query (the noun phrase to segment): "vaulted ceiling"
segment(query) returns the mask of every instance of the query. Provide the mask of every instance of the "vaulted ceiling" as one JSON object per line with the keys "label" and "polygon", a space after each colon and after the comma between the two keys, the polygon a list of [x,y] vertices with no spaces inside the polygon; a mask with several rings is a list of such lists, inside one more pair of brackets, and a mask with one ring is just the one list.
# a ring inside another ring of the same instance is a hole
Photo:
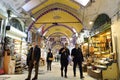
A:
{"label": "vaulted ceiling", "polygon": [[32,24],[31,25],[32,28],[33,26],[37,28],[39,28],[44,24],[45,24],[44,29],[45,32],[47,29],[47,32],[45,36],[47,37],[52,34],[56,32],[57,34],[57,32],[61,32],[69,37],[73,37],[72,36],[76,31],[78,34],[83,27],[82,23],[81,21],[82,17],[80,17],[80,15],[77,10],[80,9],[80,5],[77,4],[71,0],[72,1],[68,0],[45,0],[43,3],[30,11],[31,15],[33,15],[34,18],[35,16],[36,22],[32,22],[34,23]]}
{"label": "vaulted ceiling", "polygon": [[[120,0],[91,0],[91,3],[85,7],[82,6],[73,0],[1,0],[0,4],[2,1],[7,7],[11,7],[12,10],[26,18],[26,15],[29,15],[29,17],[32,16],[36,19],[36,21],[31,21],[31,22],[28,22],[29,20],[26,20],[26,22],[28,24],[29,30],[33,29],[34,27],[36,31],[36,29],[42,28],[43,31],[43,33],[46,33],[44,34],[46,37],[49,37],[50,35],[54,33],[60,33],[60,32],[69,37],[71,37],[74,33],[79,33],[81,31],[82,28],[89,29],[93,26],[89,24],[90,21],[95,21],[95,20],[99,14],[105,13],[106,14],[111,18],[120,10],[120,6],[119,5],[120,4]],[[24,5],[29,4],[28,6],[31,7],[33,6],[33,8],[28,11],[24,11],[23,8],[22,8]],[[34,6],[35,5],[34,2],[37,1],[39,2],[37,6]],[[33,3],[34,5],[32,5],[32,3],[31,4],[29,4],[30,3],[30,1],[34,1]],[[44,25],[44,28],[41,26]]]}

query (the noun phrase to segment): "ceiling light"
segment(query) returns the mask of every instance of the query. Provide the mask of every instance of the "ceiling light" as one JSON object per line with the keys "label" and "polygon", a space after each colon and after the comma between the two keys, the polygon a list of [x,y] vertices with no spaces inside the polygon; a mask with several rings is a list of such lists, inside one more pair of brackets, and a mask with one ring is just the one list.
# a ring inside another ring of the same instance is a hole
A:
{"label": "ceiling light", "polygon": [[106,35],[109,35],[110,33],[111,32],[107,32]]}
{"label": "ceiling light", "polygon": [[36,20],[32,15],[31,18],[33,21],[37,21]]}
{"label": "ceiling light", "polygon": [[45,25],[46,27],[46,24],[42,24],[38,30],[37,30],[40,34],[40,32],[43,33],[44,27]]}
{"label": "ceiling light", "polygon": [[48,31],[47,31],[42,35],[45,36],[46,35]]}
{"label": "ceiling light", "polygon": [[58,25],[58,23],[54,22],[55,23],[51,23],[54,25]]}
{"label": "ceiling light", "polygon": [[89,24],[92,25],[93,23],[93,21],[90,21]]}
{"label": "ceiling light", "polygon": [[77,33],[77,31],[73,28],[72,27],[73,32]]}
{"label": "ceiling light", "polygon": [[41,32],[41,28],[40,28],[36,31]]}
{"label": "ceiling light", "polygon": [[75,37],[78,37],[78,33],[74,34],[77,36]]}
{"label": "ceiling light", "polygon": [[89,2],[91,0],[73,0],[79,3],[83,6],[86,6]]}

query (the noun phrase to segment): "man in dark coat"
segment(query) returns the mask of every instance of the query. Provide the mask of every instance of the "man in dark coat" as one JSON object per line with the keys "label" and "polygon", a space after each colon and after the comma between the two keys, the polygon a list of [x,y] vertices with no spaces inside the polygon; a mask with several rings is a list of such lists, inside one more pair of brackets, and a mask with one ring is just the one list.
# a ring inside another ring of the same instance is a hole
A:
{"label": "man in dark coat", "polygon": [[50,70],[51,72],[51,66],[53,59],[53,55],[51,51],[51,49],[49,49],[49,52],[47,54],[47,59],[46,57],[47,61],[46,59],[47,63],[47,70]]}
{"label": "man in dark coat", "polygon": [[33,79],[31,80],[37,80],[38,76],[39,63],[41,55],[41,51],[39,47],[38,46],[37,44],[36,46],[36,42],[31,43],[33,44],[33,47],[30,48],[30,52],[29,55],[30,53],[28,60],[29,58],[28,63],[28,77],[24,80],[30,80],[31,79],[31,75],[33,67],[35,67],[35,75]]}
{"label": "man in dark coat", "polygon": [[77,64],[79,66],[80,76],[81,80],[83,77],[84,79],[82,69],[83,55],[81,50],[82,49],[78,47],[78,44],[75,44],[75,48],[73,48],[71,52],[71,57],[72,55],[74,65],[73,66],[74,77],[76,77],[76,70]]}
{"label": "man in dark coat", "polygon": [[70,53],[69,49],[67,48],[68,44],[69,43],[65,43],[64,47],[60,49],[59,54],[61,54],[61,60],[60,58],[61,68],[61,75],[63,78],[63,70],[65,67],[64,73],[65,71],[65,78],[67,78],[67,70],[68,64],[68,60]]}

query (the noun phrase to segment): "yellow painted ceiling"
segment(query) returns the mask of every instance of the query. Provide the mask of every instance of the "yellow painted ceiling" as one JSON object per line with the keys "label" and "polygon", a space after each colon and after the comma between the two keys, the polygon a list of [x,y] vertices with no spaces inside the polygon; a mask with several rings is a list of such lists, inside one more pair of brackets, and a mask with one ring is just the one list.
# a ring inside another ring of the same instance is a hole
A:
{"label": "yellow painted ceiling", "polygon": [[46,22],[78,22],[78,20],[77,19],[66,12],[59,10],[54,10],[56,11],[52,11],[46,14],[37,20],[36,23],[37,23],[41,22],[39,23],[43,22],[41,23]]}
{"label": "yellow painted ceiling", "polygon": [[58,37],[67,36],[65,37],[70,38],[68,36],[61,32],[59,33],[54,33],[49,36],[52,37]]}
{"label": "yellow painted ceiling", "polygon": [[[82,25],[75,17],[68,13],[61,10],[55,10],[51,11],[47,13],[42,16],[35,22],[33,26],[37,28],[40,28],[41,26],[41,25],[45,24],[44,29],[44,30],[54,24],[51,23],[55,23],[55,22],[60,24],[65,25],[71,28],[71,29],[73,28],[79,33],[81,31],[82,27]],[[33,15],[37,13],[41,10],[46,8],[48,6],[56,4],[54,3],[59,3],[70,7],[71,9],[75,9],[77,11],[80,7],[79,5],[74,2],[72,1],[74,0],[45,0],[47,1],[43,3],[31,11],[31,12]],[[56,32],[57,34],[57,32],[61,32],[65,34],[69,37],[71,37],[73,34],[74,33],[70,30],[62,26],[60,26],[56,27],[58,26],[50,28],[46,35],[45,35],[46,37]],[[38,16],[41,15],[40,13]],[[44,13],[43,11],[42,13]],[[71,13],[73,13],[72,11]],[[76,16],[76,13],[75,14]]]}
{"label": "yellow painted ceiling", "polygon": [[44,0],[46,1],[31,11],[32,13],[33,14],[34,14],[40,10],[46,7],[47,6],[57,3],[63,4],[71,7],[72,8],[76,9],[76,10],[80,9],[80,5],[77,4],[71,0]]}
{"label": "yellow painted ceiling", "polygon": [[[60,45],[55,45],[54,47],[53,45],[53,50],[59,50],[62,46]],[[56,51],[55,52],[56,55]]]}
{"label": "yellow painted ceiling", "polygon": [[53,27],[49,29],[45,36],[48,37],[52,34],[61,32],[67,36],[70,37],[72,36],[72,32],[68,29],[62,26],[58,26],[60,27]]}
{"label": "yellow painted ceiling", "polygon": [[45,29],[54,24],[51,24],[55,22],[65,25],[66,25],[71,28],[76,28],[74,29],[78,32],[80,32],[80,31],[82,27],[81,23],[74,17],[69,14],[65,12],[60,10],[55,10],[57,11],[52,11],[46,14],[37,20],[35,24],[33,25],[37,28],[40,28],[42,26],[40,25],[46,24],[44,28]]}

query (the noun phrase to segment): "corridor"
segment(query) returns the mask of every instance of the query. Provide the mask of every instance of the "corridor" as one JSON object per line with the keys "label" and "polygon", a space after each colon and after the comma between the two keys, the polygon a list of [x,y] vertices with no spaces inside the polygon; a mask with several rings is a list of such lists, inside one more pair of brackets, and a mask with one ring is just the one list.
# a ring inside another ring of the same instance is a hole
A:
{"label": "corridor", "polygon": [[[73,66],[69,64],[68,71],[68,78],[61,77],[60,62],[54,62],[59,60],[63,61],[63,65],[66,66],[70,61],[74,61],[76,63],[80,63],[80,68],[83,62],[84,79],[82,80],[94,80],[98,79],[103,80],[120,80],[120,0],[0,0],[0,80],[26,80],[28,73],[27,68],[24,66],[30,65],[33,69],[33,63],[36,69],[36,74],[35,78],[39,80],[80,80],[79,72],[78,68],[76,77],[73,76]],[[52,67],[52,71],[47,71],[47,66],[40,66],[47,62],[49,66],[53,60]],[[35,70],[33,70],[32,77],[33,78]],[[40,63],[39,72],[37,67]],[[37,78],[37,71],[40,74]],[[31,71],[29,68],[29,73]],[[76,64],[73,65],[76,67]],[[35,65],[36,62],[36,67]],[[81,74],[82,76],[82,71]]]}
{"label": "corridor", "polygon": [[[52,67],[52,71],[48,71],[46,70],[46,66],[42,67],[40,67],[39,72],[39,76],[38,80],[80,80],[79,75],[78,69],[77,72],[77,76],[75,77],[73,77],[72,68],[73,67],[69,65],[68,72],[68,78],[67,79],[63,77],[60,76],[60,67],[59,62],[53,62]],[[24,80],[27,76],[27,71],[23,71],[25,72],[23,74],[9,75],[4,75],[0,76],[0,80]],[[86,77],[82,80],[97,80],[95,79],[94,79],[87,75],[87,73],[84,73],[84,77]],[[34,76],[32,73],[32,78]]]}

